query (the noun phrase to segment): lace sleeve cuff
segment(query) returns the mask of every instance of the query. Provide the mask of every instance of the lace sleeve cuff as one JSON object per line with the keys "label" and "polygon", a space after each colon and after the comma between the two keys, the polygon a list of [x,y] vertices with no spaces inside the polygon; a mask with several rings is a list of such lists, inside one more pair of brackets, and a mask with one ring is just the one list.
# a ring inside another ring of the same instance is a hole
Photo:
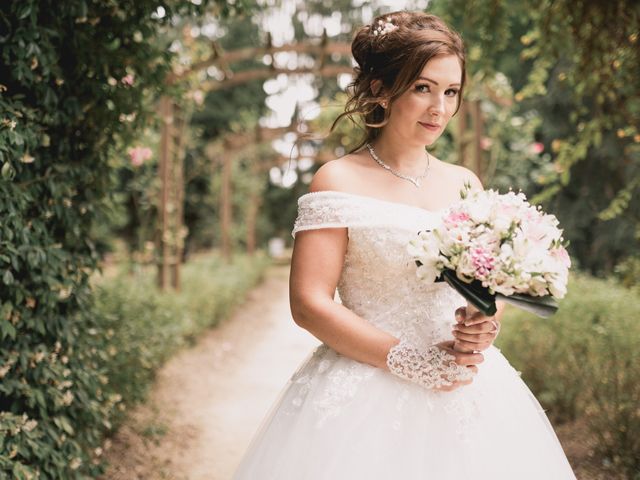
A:
{"label": "lace sleeve cuff", "polygon": [[436,346],[430,346],[423,350],[418,348],[407,342],[403,341],[391,348],[388,354],[386,363],[391,373],[429,389],[452,385],[454,381],[471,379],[474,374],[469,368],[456,364],[454,356]]}

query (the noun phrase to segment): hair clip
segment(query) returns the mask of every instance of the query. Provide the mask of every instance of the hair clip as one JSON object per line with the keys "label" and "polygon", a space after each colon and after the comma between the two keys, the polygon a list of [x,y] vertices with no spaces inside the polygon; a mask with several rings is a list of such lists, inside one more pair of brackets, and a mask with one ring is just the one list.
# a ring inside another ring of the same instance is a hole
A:
{"label": "hair clip", "polygon": [[392,32],[398,28],[398,26],[391,23],[391,17],[386,17],[386,22],[381,19],[377,21],[377,25],[373,29],[373,34],[376,36],[381,36]]}

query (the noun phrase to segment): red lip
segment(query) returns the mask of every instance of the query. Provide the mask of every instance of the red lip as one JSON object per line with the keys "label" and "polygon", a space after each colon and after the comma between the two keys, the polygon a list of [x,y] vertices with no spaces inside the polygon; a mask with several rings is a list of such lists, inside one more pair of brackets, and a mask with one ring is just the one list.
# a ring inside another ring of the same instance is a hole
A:
{"label": "red lip", "polygon": [[420,122],[417,122],[427,129],[430,130],[434,131],[440,129],[440,125],[436,124]]}

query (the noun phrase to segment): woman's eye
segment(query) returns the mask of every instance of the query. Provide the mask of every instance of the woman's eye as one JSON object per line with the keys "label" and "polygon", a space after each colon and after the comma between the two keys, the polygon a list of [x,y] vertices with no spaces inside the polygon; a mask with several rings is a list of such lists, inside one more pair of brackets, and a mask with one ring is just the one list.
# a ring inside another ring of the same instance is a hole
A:
{"label": "woman's eye", "polygon": [[[420,93],[429,93],[431,88],[427,85],[416,85],[415,90]],[[453,89],[448,89],[445,91],[445,95],[450,97],[454,97],[458,95],[459,91],[458,89],[455,89],[451,88]]]}

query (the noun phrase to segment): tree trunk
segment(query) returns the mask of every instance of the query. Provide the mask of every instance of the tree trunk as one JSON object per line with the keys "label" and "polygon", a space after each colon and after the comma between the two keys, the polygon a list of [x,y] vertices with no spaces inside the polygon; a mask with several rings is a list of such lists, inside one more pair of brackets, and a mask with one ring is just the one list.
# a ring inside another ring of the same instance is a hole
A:
{"label": "tree trunk", "polygon": [[169,219],[169,195],[171,187],[170,183],[171,179],[171,166],[170,143],[171,137],[172,103],[169,97],[163,96],[160,100],[161,132],[159,167],[159,172],[161,184],[159,208],[160,230],[159,241],[160,261],[158,267],[158,286],[161,290],[165,290],[169,283],[170,238]]}
{"label": "tree trunk", "polygon": [[232,197],[231,187],[232,165],[232,157],[226,150],[223,154],[222,187],[221,185],[221,249],[223,258],[230,262],[232,258],[231,233],[232,217]]}

